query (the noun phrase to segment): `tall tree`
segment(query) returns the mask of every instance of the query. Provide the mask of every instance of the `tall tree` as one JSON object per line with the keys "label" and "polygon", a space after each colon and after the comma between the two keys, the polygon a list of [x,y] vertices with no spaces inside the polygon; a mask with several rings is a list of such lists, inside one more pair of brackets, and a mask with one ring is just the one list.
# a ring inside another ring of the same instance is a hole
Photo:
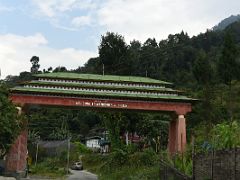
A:
{"label": "tall tree", "polygon": [[36,72],[37,74],[40,67],[39,61],[39,57],[35,56],[33,56],[30,60],[31,64],[32,62],[31,71],[30,69],[31,73],[32,73],[36,74]]}
{"label": "tall tree", "polygon": [[196,79],[199,84],[204,86],[207,87],[212,83],[213,75],[213,70],[205,52],[202,50],[201,50],[194,64],[193,69],[193,73]]}
{"label": "tall tree", "polygon": [[213,82],[214,72],[212,67],[209,61],[209,59],[205,52],[202,49],[199,53],[197,58],[194,64],[193,71],[195,78],[199,87],[199,97],[201,101],[198,105],[198,122],[203,122],[207,125],[206,132],[210,132],[211,127],[215,120],[216,120],[215,115],[215,111],[213,102],[214,100],[214,89]]}
{"label": "tall tree", "polygon": [[60,66],[56,67],[53,71],[54,72],[67,72],[68,71],[66,67],[62,66]]}
{"label": "tall tree", "polygon": [[240,66],[237,60],[238,53],[236,45],[234,42],[233,38],[229,32],[227,32],[225,36],[223,50],[222,49],[222,54],[217,64],[220,81],[227,85],[229,88],[228,108],[228,109],[230,116],[231,122],[233,119],[233,105],[232,100],[233,102],[232,91],[232,81],[238,78],[240,70]]}
{"label": "tall tree", "polygon": [[218,72],[220,79],[220,81],[231,87],[232,80],[234,80],[237,76],[239,72],[239,65],[237,62],[237,56],[238,54],[236,46],[230,33],[227,33],[224,40],[224,46],[222,52],[222,54],[218,62]]}
{"label": "tall tree", "polygon": [[99,48],[99,54],[100,62],[105,65],[104,66],[105,70],[105,74],[128,74],[129,72],[127,68],[128,68],[126,64],[126,63],[128,59],[128,47],[125,41],[123,36],[111,32],[107,32],[106,35],[102,36],[101,41]]}

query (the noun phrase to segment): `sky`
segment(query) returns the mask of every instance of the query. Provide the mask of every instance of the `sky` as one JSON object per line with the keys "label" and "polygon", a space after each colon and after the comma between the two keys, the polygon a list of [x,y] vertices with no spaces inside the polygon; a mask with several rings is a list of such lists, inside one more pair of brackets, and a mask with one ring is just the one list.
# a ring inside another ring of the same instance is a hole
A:
{"label": "sky", "polygon": [[32,56],[38,56],[40,60],[41,69],[51,67],[64,66],[70,69],[74,69],[85,64],[89,58],[98,56],[98,48],[101,38],[107,31],[118,33],[124,36],[127,43],[134,39],[144,42],[148,38],[156,38],[157,41],[167,38],[169,34],[174,34],[182,31],[186,32],[191,36],[204,32],[220,22],[223,19],[232,15],[240,14],[240,0],[136,0],[0,0],[0,59],[1,79],[3,79],[8,75],[17,75],[23,71],[29,71],[31,66],[30,60]]}

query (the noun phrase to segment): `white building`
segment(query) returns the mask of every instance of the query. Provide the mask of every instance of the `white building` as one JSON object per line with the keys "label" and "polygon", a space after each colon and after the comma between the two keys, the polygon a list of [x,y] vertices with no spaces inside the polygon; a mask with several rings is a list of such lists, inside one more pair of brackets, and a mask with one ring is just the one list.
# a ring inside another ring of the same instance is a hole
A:
{"label": "white building", "polygon": [[88,137],[86,140],[86,146],[89,148],[99,148],[100,150],[100,143],[101,137],[97,136],[92,136],[94,137]]}

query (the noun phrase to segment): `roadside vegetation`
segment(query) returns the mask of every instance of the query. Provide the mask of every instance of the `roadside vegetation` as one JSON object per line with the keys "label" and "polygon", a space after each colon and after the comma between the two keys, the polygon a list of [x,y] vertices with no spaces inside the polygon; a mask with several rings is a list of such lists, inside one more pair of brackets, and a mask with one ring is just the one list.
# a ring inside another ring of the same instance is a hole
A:
{"label": "roadside vegetation", "polygon": [[111,153],[106,155],[96,154],[89,154],[83,156],[83,162],[86,169],[98,175],[99,179],[107,179],[111,180],[118,179],[130,179],[134,180],[141,179],[159,179],[159,157],[150,147],[142,152],[127,152],[129,151],[119,149]]}
{"label": "roadside vegetation", "polygon": [[[90,58],[85,65],[69,71],[64,67],[59,67],[40,70],[39,57],[33,56],[30,61],[32,65],[30,72],[21,72],[19,76],[9,76],[1,82],[0,93],[0,152],[1,158],[6,154],[11,144],[15,140],[22,127],[23,117],[18,116],[16,108],[8,99],[9,87],[13,87],[20,81],[27,81],[33,79],[33,75],[37,73],[62,72],[68,72],[102,74],[102,68],[104,63],[105,74],[135,76],[145,76],[174,83],[181,92],[189,92],[187,95],[200,100],[193,107],[193,111],[187,115],[187,133],[188,147],[186,153],[176,155],[170,158],[165,152],[168,141],[168,125],[171,118],[168,114],[128,112],[110,112],[66,109],[43,107],[30,107],[25,115],[29,123],[29,128],[32,132],[29,141],[29,153],[33,159],[30,169],[34,175],[44,175],[52,177],[60,177],[66,174],[67,150],[54,157],[47,157],[44,151],[39,148],[39,159],[35,167],[36,144],[38,137],[42,140],[63,140],[71,137],[71,141],[75,143],[76,149],[71,153],[70,163],[79,159],[83,155],[84,168],[98,175],[100,179],[159,179],[159,162],[161,158],[171,165],[188,175],[192,174],[192,152],[196,153],[227,148],[240,147],[240,35],[240,22],[235,22],[224,29],[216,31],[210,30],[190,38],[187,33],[183,32],[168,36],[168,38],[158,42],[155,38],[149,38],[144,43],[134,40],[127,44],[123,36],[109,31],[101,37],[101,42],[99,46],[99,56],[95,58]],[[105,128],[109,133],[109,138],[111,142],[111,153],[106,155],[91,153],[85,146],[80,143],[87,136],[94,134],[98,128]],[[125,146],[121,136],[125,133],[136,133],[143,138],[136,148],[133,144]]]}
{"label": "roadside vegetation", "polygon": [[31,157],[31,162],[29,167],[30,173],[29,175],[33,177],[38,176],[42,177],[55,178],[63,178],[63,179],[70,173],[68,170],[74,162],[83,160],[82,159],[82,155],[91,153],[93,152],[84,145],[79,142],[76,142],[72,143],[73,148],[70,150],[69,163],[68,160],[68,156],[67,147],[59,150],[62,152],[58,153],[56,150],[57,155],[49,155],[46,151],[46,149],[40,148],[38,150],[38,157],[37,164],[35,159],[36,155],[36,148],[37,144],[35,143],[29,143],[29,157]]}

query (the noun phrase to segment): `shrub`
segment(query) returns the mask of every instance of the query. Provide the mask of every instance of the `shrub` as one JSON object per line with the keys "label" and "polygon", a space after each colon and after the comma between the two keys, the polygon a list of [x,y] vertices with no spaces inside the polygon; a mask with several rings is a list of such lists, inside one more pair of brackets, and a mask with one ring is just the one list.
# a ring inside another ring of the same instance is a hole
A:
{"label": "shrub", "polygon": [[88,154],[92,152],[91,149],[88,148],[83,144],[79,142],[74,142],[74,148],[71,149],[70,156],[70,160],[71,162],[81,160],[81,156],[84,154]]}
{"label": "shrub", "polygon": [[175,156],[173,161],[175,168],[176,168],[182,172],[190,176],[192,175],[192,169],[193,165],[191,157],[190,157],[185,154],[181,155],[182,154],[179,154]]}
{"label": "shrub", "polygon": [[151,148],[147,148],[149,149],[146,149],[142,152],[137,152],[131,155],[129,155],[128,162],[129,165],[134,166],[150,166],[156,163],[158,159],[156,154]]}
{"label": "shrub", "polygon": [[66,174],[66,170],[59,165],[59,160],[55,158],[48,158],[43,162],[39,163],[35,166],[31,166],[31,173],[43,176],[52,177],[62,177]]}
{"label": "shrub", "polygon": [[138,148],[138,146],[137,145],[132,143],[132,144],[127,145],[126,147],[126,151],[129,155],[130,154],[137,152]]}
{"label": "shrub", "polygon": [[92,152],[91,149],[90,149],[83,144],[79,142],[74,142],[74,144],[76,147],[76,151],[83,154],[87,153],[91,153]]}

